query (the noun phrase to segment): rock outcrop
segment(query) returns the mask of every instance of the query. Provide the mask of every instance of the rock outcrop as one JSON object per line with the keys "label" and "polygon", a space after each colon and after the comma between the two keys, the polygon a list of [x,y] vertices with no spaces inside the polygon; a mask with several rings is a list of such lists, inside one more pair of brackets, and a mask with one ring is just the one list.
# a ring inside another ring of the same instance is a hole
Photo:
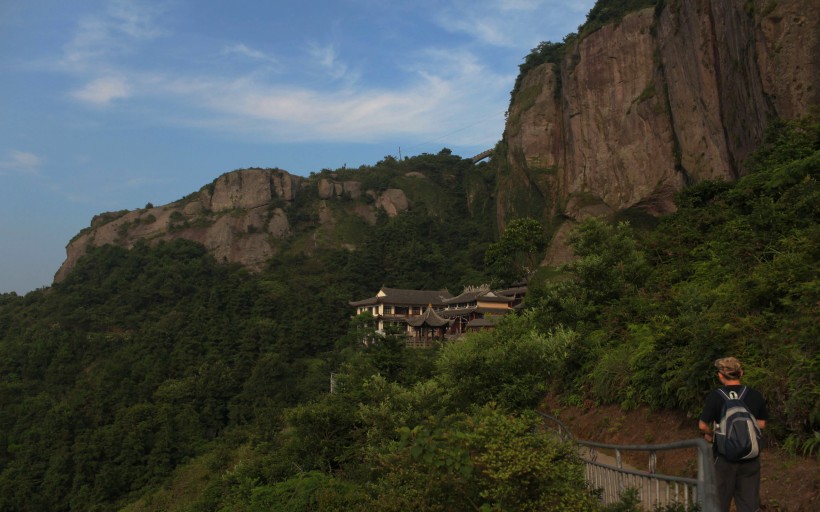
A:
{"label": "rock outcrop", "polygon": [[572,217],[566,209],[579,194],[605,206],[601,211],[617,211],[637,207],[657,216],[674,210],[673,196],[688,184],[710,179],[734,179],[744,173],[743,164],[773,118],[799,116],[820,100],[820,11],[807,0],[757,1],[753,2],[694,0],[690,2],[665,2],[663,7],[642,9],[568,44],[562,62],[541,64],[522,76],[512,98],[505,133],[505,190],[498,193],[499,225],[503,227],[508,217],[520,215],[520,195],[510,191],[519,188],[542,199],[541,218],[549,219],[560,213]]}
{"label": "rock outcrop", "polygon": [[402,212],[407,210],[409,206],[408,200],[404,192],[400,189],[388,189],[381,193],[376,200],[376,206],[384,210],[388,216],[395,216]]}
{"label": "rock outcrop", "polygon": [[[183,237],[202,244],[220,262],[238,263],[253,271],[261,270],[268,260],[275,255],[281,242],[294,233],[294,223],[307,223],[315,231],[312,240],[333,240],[331,234],[337,222],[336,210],[328,208],[327,201],[349,201],[348,214],[371,226],[377,222],[379,208],[391,217],[409,209],[410,202],[402,190],[390,189],[380,192],[373,190],[362,191],[362,184],[357,181],[338,181],[326,178],[317,179],[314,187],[307,186],[309,179],[289,174],[284,170],[255,168],[235,171],[224,174],[198,192],[171,204],[130,211],[104,213],[94,217],[90,226],[71,240],[66,249],[67,257],[55,276],[55,282],[62,281],[91,247],[112,244],[131,248],[142,239],[152,243]],[[306,195],[305,204],[294,208],[293,204],[300,195]],[[342,243],[344,247],[352,248],[351,243]],[[368,197],[368,202],[358,201]]]}
{"label": "rock outcrop", "polygon": [[319,180],[318,187],[318,194],[321,199],[329,199],[345,197],[352,199],[359,199],[362,194],[362,186],[360,181],[347,181],[339,182],[329,179],[324,178]]}
{"label": "rock outcrop", "polygon": [[96,216],[89,227],[76,236],[67,246],[67,257],[55,277],[55,283],[65,278],[79,259],[90,247],[108,244],[116,244],[130,248],[140,240],[156,241],[184,238],[203,244],[219,261],[238,263],[258,271],[275,252],[275,242],[290,234],[290,227],[287,215],[281,207],[272,207],[272,201],[279,199],[286,202],[294,199],[304,179],[277,169],[248,169],[224,174],[200,191],[172,204],[113,214],[109,213]]}
{"label": "rock outcrop", "polygon": [[225,174],[216,179],[212,188],[204,189],[200,195],[200,202],[205,209],[217,212],[229,210],[253,208],[269,204],[273,199],[279,198],[289,202],[294,199],[300,183],[302,179],[280,170],[260,169],[248,169],[240,172],[234,172]]}

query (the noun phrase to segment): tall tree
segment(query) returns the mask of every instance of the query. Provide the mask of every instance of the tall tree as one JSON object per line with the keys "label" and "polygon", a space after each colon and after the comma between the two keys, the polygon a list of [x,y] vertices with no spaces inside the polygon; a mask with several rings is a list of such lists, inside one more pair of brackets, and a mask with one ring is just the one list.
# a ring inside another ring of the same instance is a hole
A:
{"label": "tall tree", "polygon": [[485,265],[495,284],[508,285],[520,280],[535,269],[547,243],[543,227],[537,220],[530,218],[521,218],[511,221],[498,241],[490,245],[485,254]]}

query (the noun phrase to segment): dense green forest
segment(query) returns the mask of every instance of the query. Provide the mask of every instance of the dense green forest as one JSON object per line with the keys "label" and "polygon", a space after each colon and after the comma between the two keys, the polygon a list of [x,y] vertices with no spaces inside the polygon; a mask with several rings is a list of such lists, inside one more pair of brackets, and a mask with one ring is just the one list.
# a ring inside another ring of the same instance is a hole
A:
{"label": "dense green forest", "polygon": [[[751,173],[734,183],[704,182],[679,195],[677,213],[651,222],[584,221],[571,239],[578,260],[560,269],[541,269],[533,276],[523,312],[507,318],[498,328],[428,350],[407,350],[401,335],[388,333],[366,347],[359,340],[374,335],[368,316],[352,318],[347,301],[369,296],[381,286],[460,289],[461,285],[516,277],[504,273],[503,254],[511,264],[529,261],[544,245],[511,233],[493,244],[483,224],[471,221],[465,205],[453,205],[459,223],[419,208],[379,223],[355,250],[329,250],[276,257],[258,274],[217,262],[199,245],[181,240],[126,249],[102,246],[86,255],[63,283],[22,296],[0,295],[0,511],[133,510],[224,511],[301,510],[597,510],[594,491],[586,487],[573,448],[539,427],[533,411],[548,392],[571,404],[582,401],[698,412],[703,395],[713,386],[711,360],[732,353],[746,362],[747,380],[770,398],[772,439],[786,448],[811,457],[820,453],[820,388],[817,384],[820,235],[820,123],[816,117],[776,125],[747,165]],[[531,220],[510,225],[532,234]],[[328,393],[332,372],[335,394]]]}

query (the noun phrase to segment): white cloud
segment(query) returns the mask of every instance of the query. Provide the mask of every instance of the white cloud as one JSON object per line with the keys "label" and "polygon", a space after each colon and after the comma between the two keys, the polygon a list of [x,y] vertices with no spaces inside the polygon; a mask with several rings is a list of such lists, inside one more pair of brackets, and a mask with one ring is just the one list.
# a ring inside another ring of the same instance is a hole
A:
{"label": "white cloud", "polygon": [[543,40],[561,41],[567,33],[574,31],[578,24],[584,20],[584,14],[594,5],[594,0],[501,0],[473,0],[469,2],[462,0],[456,0],[434,14],[436,21],[443,30],[464,34],[483,44],[500,47],[512,47],[532,46]]}
{"label": "white cloud", "polygon": [[239,55],[255,60],[261,61],[272,64],[278,64],[278,60],[275,58],[259,50],[252,49],[242,43],[236,43],[224,47],[220,53],[222,55]]}
{"label": "white cloud", "polygon": [[110,3],[108,11],[111,19],[114,30],[121,32],[135,39],[152,39],[163,34],[162,30],[155,25],[155,18],[162,13],[162,9],[154,5],[143,4],[134,0],[115,0]]}
{"label": "white cloud", "polygon": [[[423,52],[417,63],[404,69],[409,81],[405,86],[392,89],[348,83],[330,90],[283,86],[247,76],[238,79],[177,77],[153,88],[161,94],[172,95],[180,101],[191,102],[203,112],[199,119],[189,118],[176,120],[183,124],[241,132],[282,141],[376,141],[399,135],[431,136],[458,131],[461,143],[494,144],[499,137],[510,84],[515,77],[498,75],[486,68],[476,56],[465,51],[439,50]],[[480,126],[473,128],[475,118],[485,120],[490,116],[497,116],[492,131]],[[335,63],[335,54],[316,52],[317,57],[324,55],[329,66]]]}
{"label": "white cloud", "polygon": [[335,47],[331,45],[322,46],[314,43],[308,45],[308,53],[313,60],[331,79],[336,80],[346,79],[350,84],[358,79],[358,75],[349,71],[348,66],[343,62],[338,59]]}
{"label": "white cloud", "polygon": [[0,161],[0,174],[17,173],[31,175],[38,175],[42,163],[42,159],[33,153],[16,150],[9,150],[5,159]]}
{"label": "white cloud", "polygon": [[73,91],[70,95],[78,100],[100,106],[106,105],[115,99],[126,98],[130,96],[130,89],[123,77],[113,77],[109,76],[93,80],[80,89]]}
{"label": "white cloud", "polygon": [[74,71],[84,71],[98,67],[108,58],[130,52],[133,44],[137,42],[153,39],[163,34],[154,21],[159,12],[157,8],[144,5],[132,0],[116,0],[107,4],[107,10],[103,15],[87,16],[81,20],[73,37],[63,48],[63,56],[60,63],[64,68]]}
{"label": "white cloud", "polygon": [[[111,58],[143,40],[157,37],[163,33],[155,27],[153,12],[138,8],[136,3],[119,2],[104,15],[86,18],[70,44],[65,47],[65,62],[74,63],[65,69],[90,76],[83,86],[70,93],[72,98],[96,106],[109,106],[129,97],[175,105],[180,109],[153,109],[155,123],[169,122],[190,127],[245,134],[279,142],[302,141],[379,141],[397,135],[423,136],[458,132],[461,141],[479,144],[495,143],[503,128],[503,117],[514,78],[489,68],[479,50],[469,52],[464,48],[421,49],[414,55],[406,55],[400,60],[403,69],[384,71],[397,86],[387,86],[361,81],[362,74],[342,58],[339,45],[308,43],[304,48],[308,59],[300,61],[303,65],[285,72],[274,57],[244,42],[225,45],[217,53],[274,65],[277,76],[268,75],[269,66],[232,76],[215,65],[207,74],[194,74],[185,67],[144,69],[126,66],[125,60]],[[450,30],[469,32],[484,44],[515,47],[526,31],[514,25],[526,18],[526,27],[537,27],[541,21],[532,13],[544,13],[544,4],[563,3],[552,0],[478,0],[474,3],[458,0],[439,15],[439,22]],[[490,130],[486,125],[465,129],[488,116],[498,117]],[[535,45],[540,39],[529,34]]]}

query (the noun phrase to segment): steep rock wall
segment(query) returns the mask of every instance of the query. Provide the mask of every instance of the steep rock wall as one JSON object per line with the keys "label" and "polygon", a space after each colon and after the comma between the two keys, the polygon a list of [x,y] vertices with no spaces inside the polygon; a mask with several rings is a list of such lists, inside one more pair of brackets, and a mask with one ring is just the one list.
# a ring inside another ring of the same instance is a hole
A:
{"label": "steep rock wall", "polygon": [[61,282],[76,264],[78,259],[92,247],[113,244],[131,248],[140,240],[147,240],[152,243],[177,238],[184,238],[203,244],[219,261],[240,263],[252,270],[259,270],[269,258],[275,254],[276,248],[272,242],[287,237],[291,229],[286,213],[281,207],[271,207],[274,200],[292,201],[305,179],[278,169],[245,169],[224,174],[195,194],[171,204],[115,214],[104,214],[96,216],[89,227],[72,239],[66,249],[67,257],[56,274],[54,281]]}
{"label": "steep rock wall", "polygon": [[630,13],[619,22],[604,26],[568,47],[560,66],[546,62],[523,75],[510,103],[503,147],[507,148],[499,179],[498,222],[502,229],[508,219],[520,215],[523,192],[511,193],[515,188],[542,197],[541,218],[552,219],[559,213],[572,220],[594,205],[598,212],[617,211],[637,206],[657,216],[674,210],[673,196],[686,185],[707,179],[734,179],[743,173],[743,162],[763,136],[766,127],[774,117],[796,117],[818,102],[820,79],[818,52],[820,11],[807,0],[755,1],[724,1],[695,0],[665,2],[663,6]]}
{"label": "steep rock wall", "polygon": [[[55,282],[62,281],[91,247],[114,244],[130,248],[142,239],[151,243],[178,238],[183,238],[200,243],[220,262],[238,263],[253,271],[261,270],[269,259],[275,255],[282,240],[294,234],[295,228],[289,218],[289,211],[297,221],[311,217],[311,207],[318,225],[312,226],[316,233],[323,232],[323,239],[332,240],[328,233],[333,231],[337,220],[324,202],[330,200],[349,201],[349,214],[372,226],[376,221],[378,208],[391,217],[409,208],[410,202],[401,189],[390,189],[380,192],[369,190],[364,193],[359,181],[338,181],[322,178],[312,187],[307,186],[308,180],[282,170],[253,168],[225,173],[198,192],[172,204],[130,211],[101,214],[92,219],[91,225],[71,240],[66,249],[67,257],[56,274]],[[304,205],[293,207],[297,196],[305,196]],[[365,196],[371,199],[370,203],[358,201]],[[317,205],[310,206],[313,200],[318,201]]]}
{"label": "steep rock wall", "polygon": [[[576,47],[574,56],[562,68],[567,164],[560,172],[560,187],[567,192],[566,197],[582,192],[600,199],[614,210],[639,203],[662,189],[681,186],[680,174],[675,170],[673,134],[662,93],[663,81],[654,58],[655,42],[651,29],[654,19],[653,9],[646,9],[629,16],[617,25],[608,25],[586,38]],[[662,205],[659,213],[667,209]]]}

